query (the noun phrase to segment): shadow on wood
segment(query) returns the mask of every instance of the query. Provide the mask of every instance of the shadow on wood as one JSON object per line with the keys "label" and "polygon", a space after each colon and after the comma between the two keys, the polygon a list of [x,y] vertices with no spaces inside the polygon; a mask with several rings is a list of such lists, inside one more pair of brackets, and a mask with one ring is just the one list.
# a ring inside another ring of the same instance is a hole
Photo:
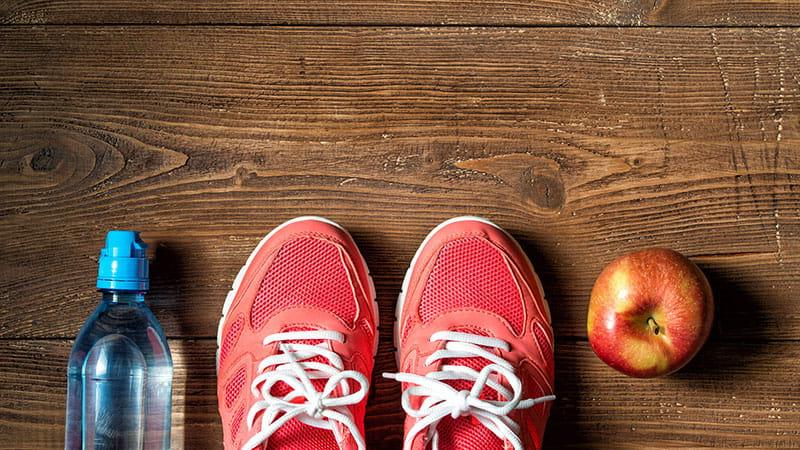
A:
{"label": "shadow on wood", "polygon": [[[220,421],[217,415],[215,351],[216,345],[203,343],[199,348],[205,348],[207,354],[199,357],[193,352],[187,351],[187,347],[197,347],[197,341],[172,339],[170,343],[174,360],[181,357],[182,363],[175,362],[176,371],[181,370],[185,372],[182,376],[176,376],[175,381],[173,399],[183,399],[174,403],[183,408],[183,413],[172,416],[183,422],[173,424],[172,443],[181,443],[184,448],[216,448],[222,445],[219,427],[208,428],[203,425]],[[151,268],[151,290],[159,293],[150,302],[153,309],[162,314],[164,320],[174,321],[177,325],[178,336],[191,335],[191,325],[185,323],[180,319],[192,316],[185,313],[175,313],[180,309],[191,310],[193,306],[191,297],[181,288],[189,278],[187,270],[191,256],[186,247],[177,242],[156,240],[151,242],[154,252]],[[209,431],[210,435],[199,436],[193,431],[199,429]],[[209,335],[217,331],[207,330]],[[224,299],[220,299],[220,312],[222,303]]]}
{"label": "shadow on wood", "polygon": [[715,301],[715,322],[708,340],[698,354],[684,368],[672,375],[677,380],[685,380],[696,379],[700,372],[707,377],[720,377],[729,378],[747,374],[745,365],[760,361],[759,357],[770,345],[769,341],[750,339],[726,339],[726,329],[736,328],[736,334],[748,329],[757,334],[760,327],[773,326],[762,312],[754,294],[749,290],[747,285],[739,281],[735,271],[726,270],[712,264],[701,264],[701,268],[707,277],[712,288]]}

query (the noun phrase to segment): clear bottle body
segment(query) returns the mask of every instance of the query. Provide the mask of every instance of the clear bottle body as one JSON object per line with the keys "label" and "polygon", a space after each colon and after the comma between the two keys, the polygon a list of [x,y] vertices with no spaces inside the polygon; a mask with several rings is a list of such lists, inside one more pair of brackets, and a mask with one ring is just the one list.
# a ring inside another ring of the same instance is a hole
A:
{"label": "clear bottle body", "polygon": [[143,449],[152,450],[169,449],[170,443],[172,375],[173,371],[171,357],[164,334],[155,317],[144,302],[143,293],[118,291],[102,291],[102,300],[77,337],[69,360],[65,449]]}

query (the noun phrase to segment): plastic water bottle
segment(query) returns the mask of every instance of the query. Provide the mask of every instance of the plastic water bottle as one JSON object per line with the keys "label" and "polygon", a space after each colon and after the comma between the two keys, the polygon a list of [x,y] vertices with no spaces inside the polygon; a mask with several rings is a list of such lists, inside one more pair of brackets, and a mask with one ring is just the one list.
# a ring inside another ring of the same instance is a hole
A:
{"label": "plastic water bottle", "polygon": [[149,288],[148,262],[145,251],[147,246],[135,231],[111,231],[107,234],[105,245],[100,254],[97,287],[102,295],[100,304],[86,322],[77,337],[69,359],[65,449],[113,449],[117,450],[140,449],[169,449],[170,442],[172,374],[172,361],[165,336],[154,315],[144,302],[144,295]]}

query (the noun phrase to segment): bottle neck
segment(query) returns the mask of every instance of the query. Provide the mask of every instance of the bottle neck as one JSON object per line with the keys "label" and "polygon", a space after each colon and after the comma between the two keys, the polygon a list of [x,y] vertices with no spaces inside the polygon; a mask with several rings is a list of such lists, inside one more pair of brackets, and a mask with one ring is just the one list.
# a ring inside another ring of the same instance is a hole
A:
{"label": "bottle neck", "polygon": [[140,303],[144,301],[145,292],[129,291],[101,290],[102,296],[102,301],[108,303]]}

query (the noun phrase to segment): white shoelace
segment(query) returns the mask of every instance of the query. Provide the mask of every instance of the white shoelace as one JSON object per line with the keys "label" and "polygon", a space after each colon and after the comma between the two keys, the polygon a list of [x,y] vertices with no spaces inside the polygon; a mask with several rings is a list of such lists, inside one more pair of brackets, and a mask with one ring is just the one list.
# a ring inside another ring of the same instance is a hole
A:
{"label": "white shoelace", "polygon": [[[509,362],[491,351],[495,349],[510,351],[509,343],[499,339],[460,332],[442,331],[432,334],[430,341],[445,341],[445,347],[433,353],[426,359],[425,364],[430,365],[440,360],[459,358],[483,358],[491,362],[480,371],[458,365],[443,365],[439,371],[431,372],[424,376],[408,373],[384,374],[384,377],[404,383],[414,384],[402,393],[402,407],[408,415],[418,419],[409,431],[404,442],[404,449],[409,450],[417,435],[427,429],[425,440],[431,442],[433,450],[438,450],[438,433],[436,429],[439,422],[449,414],[453,419],[463,416],[472,416],[499,438],[510,442],[516,450],[523,450],[523,442],[519,436],[520,426],[507,416],[514,410],[530,408],[537,404],[554,400],[554,394],[532,399],[522,399],[522,383]],[[470,391],[458,390],[443,381],[464,380],[475,382]],[[487,386],[495,390],[503,400],[485,400],[480,398],[481,391]],[[420,406],[416,409],[411,402],[413,397],[424,398]],[[511,391],[497,381],[500,376],[510,385]]]}
{"label": "white shoelace", "polygon": [[[250,409],[247,416],[248,429],[253,429],[257,414],[261,413],[261,430],[244,444],[243,450],[251,450],[268,441],[269,437],[285,424],[294,418],[310,426],[332,431],[338,440],[340,436],[335,423],[341,423],[349,429],[360,450],[366,450],[366,444],[348,407],[360,403],[367,394],[369,382],[363,374],[352,370],[345,370],[341,356],[326,347],[326,341],[344,342],[344,336],[339,332],[322,330],[277,333],[264,338],[263,345],[279,343],[281,353],[264,358],[258,365],[258,374],[250,387],[254,396],[261,399],[255,402]],[[291,389],[285,396],[274,397],[270,391],[279,382],[286,383]],[[311,380],[328,379],[321,393],[316,390]],[[315,345],[286,342],[301,340],[320,340],[324,342]],[[359,389],[351,394],[348,379],[359,383]],[[331,364],[308,360],[321,355]],[[292,401],[301,398],[306,399],[301,404]],[[337,387],[341,388],[338,395],[333,395]]]}

